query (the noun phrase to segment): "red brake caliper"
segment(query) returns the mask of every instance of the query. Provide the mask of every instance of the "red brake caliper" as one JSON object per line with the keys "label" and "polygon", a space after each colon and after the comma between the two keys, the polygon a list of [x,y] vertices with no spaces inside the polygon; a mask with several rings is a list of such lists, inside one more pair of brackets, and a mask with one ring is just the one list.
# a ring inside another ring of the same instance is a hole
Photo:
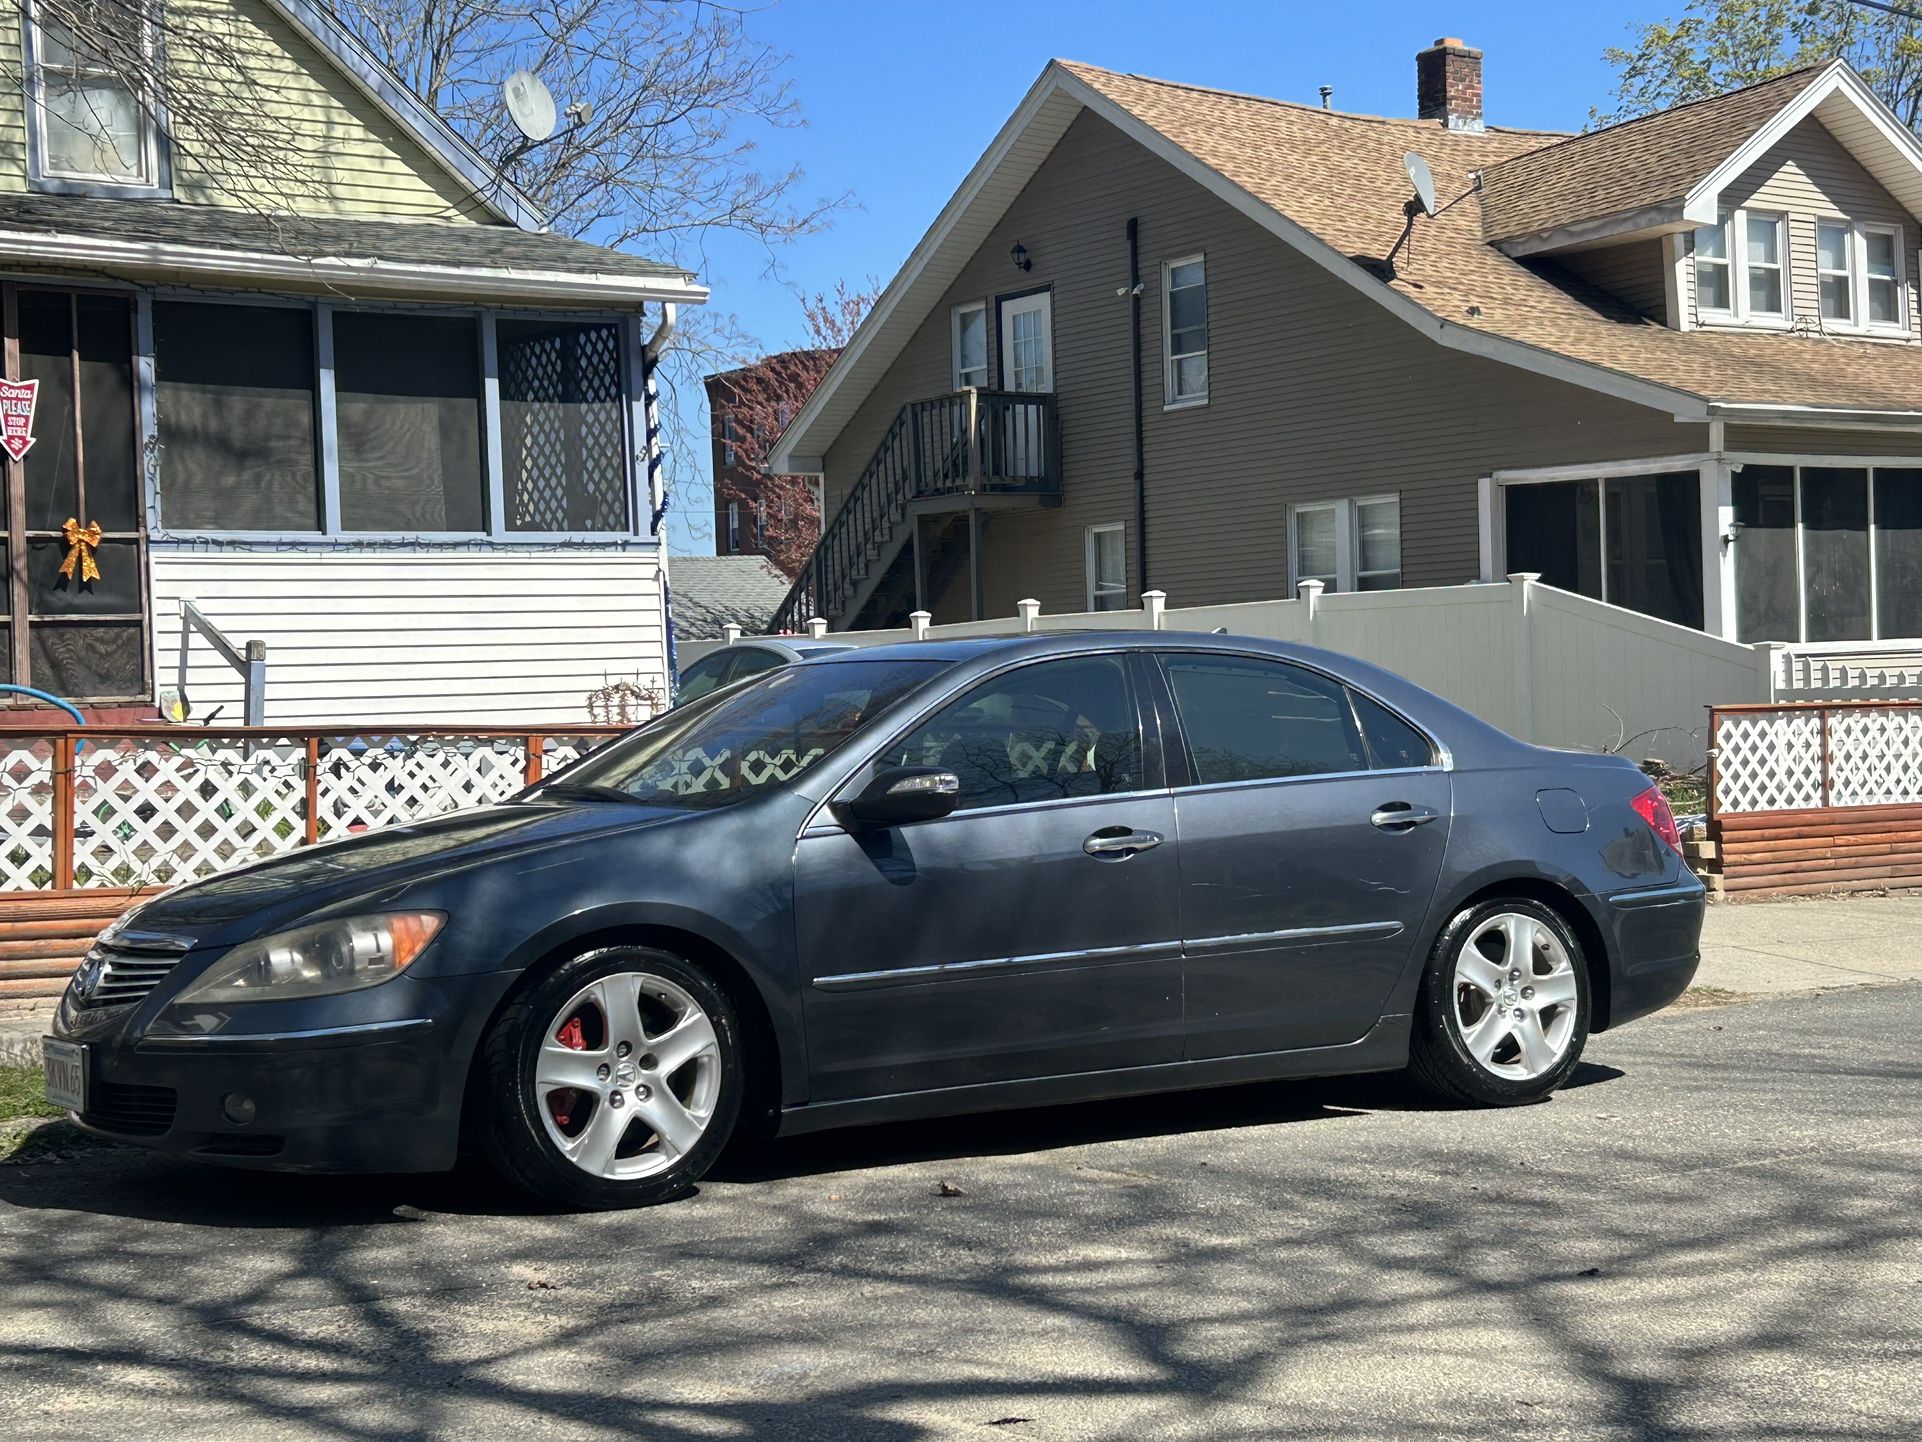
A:
{"label": "red brake caliper", "polygon": [[[586,1050],[586,1044],[580,1016],[576,1014],[570,1017],[556,1033],[556,1040],[566,1047],[576,1050]],[[553,1095],[557,1099],[564,1094],[568,1099],[568,1110],[555,1110],[554,1117],[556,1125],[565,1128],[571,1123],[571,1105],[576,1093],[570,1090],[564,1093],[558,1091]]]}

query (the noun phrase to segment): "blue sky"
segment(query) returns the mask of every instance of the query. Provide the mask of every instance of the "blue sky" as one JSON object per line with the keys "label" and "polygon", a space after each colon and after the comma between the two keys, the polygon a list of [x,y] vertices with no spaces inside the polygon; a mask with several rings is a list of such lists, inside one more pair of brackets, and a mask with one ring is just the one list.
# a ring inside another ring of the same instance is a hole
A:
{"label": "blue sky", "polygon": [[[1336,109],[1400,116],[1414,113],[1414,53],[1445,33],[1485,50],[1485,104],[1490,123],[1579,130],[1612,88],[1603,48],[1628,41],[1631,24],[1679,12],[1682,0],[1615,0],[1611,3],[1298,3],[1292,0],[981,0],[785,0],[749,18],[753,32],[793,56],[787,70],[808,119],[807,128],[761,135],[763,163],[769,169],[797,161],[807,170],[800,194],[810,198],[852,192],[853,202],[827,230],[780,249],[781,278],[767,276],[767,254],[756,244],[725,237],[710,245],[704,271],[717,307],[737,314],[748,331],[774,350],[798,340],[799,310],[790,286],[825,290],[838,279],[890,278],[1050,57],[1074,58],[1115,69],[1312,103],[1321,84],[1332,84]],[[675,550],[710,551],[705,452],[675,459],[681,480],[671,532]]]}

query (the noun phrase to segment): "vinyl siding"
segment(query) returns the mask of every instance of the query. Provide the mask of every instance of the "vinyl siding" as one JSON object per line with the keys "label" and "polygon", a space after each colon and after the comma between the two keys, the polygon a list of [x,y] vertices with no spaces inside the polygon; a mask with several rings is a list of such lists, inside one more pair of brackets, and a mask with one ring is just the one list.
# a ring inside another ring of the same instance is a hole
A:
{"label": "vinyl siding", "polygon": [[1742,426],[1731,423],[1725,427],[1724,448],[1733,454],[1750,452],[1776,454],[1786,457],[1807,456],[1831,456],[1914,457],[1922,461],[1922,437],[1887,432],[1758,426]]}
{"label": "vinyl siding", "polygon": [[[1809,118],[1796,125],[1773,150],[1724,192],[1723,204],[1783,214],[1788,218],[1789,283],[1792,319],[1812,327],[1820,327],[1816,242],[1817,218],[1844,218],[1861,222],[1901,226],[1907,314],[1912,335],[1922,336],[1922,316],[1918,316],[1917,247],[1922,228],[1817,119]],[[1687,271],[1687,295],[1693,321],[1701,323],[1695,300],[1692,252]]]}
{"label": "vinyl siding", "polygon": [[[1495,469],[1671,454],[1704,449],[1705,429],[1531,373],[1439,347],[1097,118],[1081,115],[824,457],[830,509],[853,484],[900,405],[950,388],[949,311],[955,303],[1051,284],[1065,500],[1059,508],[994,513],[986,518],[984,561],[987,612],[1005,616],[1028,595],[1054,611],[1084,605],[1084,528],[1097,523],[1126,522],[1132,597],[1139,537],[1135,526],[1129,358],[1126,221],[1139,216],[1150,582],[1178,606],[1270,598],[1288,592],[1287,520],[1290,504],[1392,492],[1401,496],[1405,585],[1463,583],[1478,574],[1477,479]],[[1201,408],[1162,409],[1160,264],[1201,250],[1208,257],[1211,401]],[[936,609],[941,620],[965,611],[965,570]],[[1030,274],[1015,272],[1007,255],[1018,238],[1034,259]]]}
{"label": "vinyl siding", "polygon": [[1638,240],[1576,252],[1557,253],[1552,259],[1579,278],[1623,301],[1639,314],[1665,324],[1667,311],[1663,248],[1660,238]]}
{"label": "vinyl siding", "polygon": [[[157,685],[171,689],[177,675],[180,600],[192,599],[237,645],[256,638],[267,643],[267,719],[275,723],[453,722],[475,725],[587,720],[586,695],[614,679],[664,687],[666,666],[658,556],[650,549],[596,554],[529,551],[501,553],[184,551],[155,547],[151,561]],[[197,637],[190,651],[189,690],[197,716],[224,704],[226,721],[241,720],[240,679]]]}
{"label": "vinyl siding", "polygon": [[[169,0],[174,32],[169,58],[184,84],[217,96],[230,78],[207,69],[202,56],[180,40],[196,26],[207,27],[227,45],[254,56],[248,83],[231,85],[231,105],[245,109],[264,103],[260,124],[275,159],[256,173],[243,173],[218,143],[206,144],[186,118],[177,119],[178,139],[172,150],[174,194],[182,202],[313,214],[468,220],[485,218],[485,209],[441,162],[355,87],[327,56],[262,0]],[[18,85],[0,86],[0,188],[27,188],[25,97]],[[20,75],[24,16],[18,12],[0,24],[0,75]]]}

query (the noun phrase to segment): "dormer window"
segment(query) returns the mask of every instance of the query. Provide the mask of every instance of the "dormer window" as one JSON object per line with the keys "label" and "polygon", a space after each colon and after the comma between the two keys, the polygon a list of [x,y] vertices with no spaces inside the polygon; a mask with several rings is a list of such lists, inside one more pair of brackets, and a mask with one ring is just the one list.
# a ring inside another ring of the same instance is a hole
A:
{"label": "dormer window", "polygon": [[158,45],[154,16],[142,5],[80,5],[62,17],[37,4],[28,10],[30,53],[28,88],[32,180],[36,189],[65,192],[124,194],[130,191],[159,192],[167,186],[165,150],[155,124],[151,100],[138,79],[153,70]]}
{"label": "dormer window", "polygon": [[1739,209],[1724,212],[1718,225],[1698,227],[1694,234],[1694,245],[1697,309],[1708,323],[1782,325],[1788,320],[1787,306],[1785,216],[1775,213]]}
{"label": "dormer window", "polygon": [[1901,233],[1898,227],[1822,219],[1817,225],[1817,261],[1821,317],[1826,328],[1872,333],[1906,334]]}

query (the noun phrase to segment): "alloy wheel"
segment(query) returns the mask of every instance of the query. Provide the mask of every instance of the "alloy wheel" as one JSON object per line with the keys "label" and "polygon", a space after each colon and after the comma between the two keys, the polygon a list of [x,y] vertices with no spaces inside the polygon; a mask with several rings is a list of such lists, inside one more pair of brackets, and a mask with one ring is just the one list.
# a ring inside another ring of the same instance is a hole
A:
{"label": "alloy wheel", "polygon": [[1453,977],[1451,1015],[1463,1045],[1479,1066],[1491,1074],[1512,1081],[1531,1081],[1548,1073],[1564,1058],[1577,1025],[1580,990],[1570,953],[1553,929],[1534,917],[1520,912],[1500,912],[1485,919],[1468,937],[1457,954]]}
{"label": "alloy wheel", "polygon": [[625,971],[603,976],[584,986],[554,1014],[544,1031],[534,1070],[535,1101],[550,1142],[575,1166],[599,1179],[630,1180],[662,1172],[692,1150],[706,1131],[720,1093],[721,1058],[715,1022],[689,992],[667,977],[645,971]]}

